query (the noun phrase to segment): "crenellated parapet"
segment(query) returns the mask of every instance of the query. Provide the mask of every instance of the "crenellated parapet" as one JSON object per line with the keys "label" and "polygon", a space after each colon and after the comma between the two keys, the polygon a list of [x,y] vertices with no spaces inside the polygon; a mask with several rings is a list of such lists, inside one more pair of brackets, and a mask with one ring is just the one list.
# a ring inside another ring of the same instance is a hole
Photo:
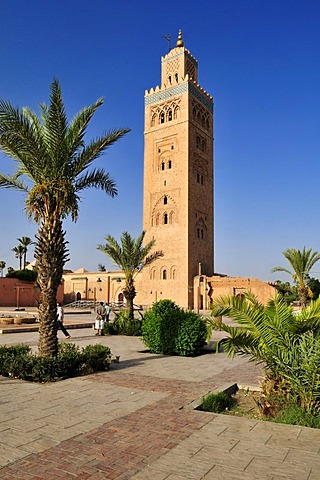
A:
{"label": "crenellated parapet", "polygon": [[182,82],[175,85],[169,87],[165,86],[161,88],[158,86],[145,91],[145,106],[149,106],[159,102],[168,100],[169,99],[183,94],[189,92],[201,103],[210,111],[213,112],[213,97],[205,90],[195,81],[186,74]]}

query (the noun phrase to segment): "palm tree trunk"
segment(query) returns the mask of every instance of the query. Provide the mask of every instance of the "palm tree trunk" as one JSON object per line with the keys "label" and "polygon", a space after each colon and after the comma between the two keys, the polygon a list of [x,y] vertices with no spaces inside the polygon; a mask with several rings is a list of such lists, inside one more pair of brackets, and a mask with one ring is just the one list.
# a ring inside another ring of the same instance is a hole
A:
{"label": "palm tree trunk", "polygon": [[132,320],[134,319],[134,306],[133,301],[136,295],[136,291],[134,286],[134,282],[132,277],[126,279],[126,287],[123,293],[126,299],[129,312],[129,319]]}
{"label": "palm tree trunk", "polygon": [[62,222],[60,218],[53,217],[44,219],[36,237],[37,241],[35,251],[35,256],[37,263],[38,276],[37,279],[41,294],[41,299],[39,307],[39,332],[38,349],[39,355],[47,357],[57,355],[58,351],[57,324],[57,291],[62,279],[63,267],[67,259],[67,253],[66,242],[64,238],[65,234],[62,229]]}
{"label": "palm tree trunk", "polygon": [[308,293],[308,289],[306,285],[302,284],[301,284],[298,289],[298,293],[301,305],[303,306],[301,307],[305,307],[307,303]]}

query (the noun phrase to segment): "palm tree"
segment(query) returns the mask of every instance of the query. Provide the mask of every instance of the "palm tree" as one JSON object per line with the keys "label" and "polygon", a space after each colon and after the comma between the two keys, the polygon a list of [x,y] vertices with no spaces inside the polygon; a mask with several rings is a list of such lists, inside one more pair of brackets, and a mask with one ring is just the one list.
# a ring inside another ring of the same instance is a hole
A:
{"label": "palm tree", "polygon": [[308,287],[307,283],[310,270],[320,259],[320,254],[316,251],[312,252],[311,248],[307,250],[304,246],[302,251],[290,248],[283,252],[283,254],[288,261],[292,269],[292,270],[279,266],[273,268],[271,272],[283,272],[288,273],[292,277],[294,282],[297,283],[298,289],[298,293],[301,305],[304,306],[306,305],[308,296]]}
{"label": "palm tree", "polygon": [[102,98],[78,113],[72,121],[68,122],[62,97],[61,86],[55,78],[51,85],[50,105],[40,104],[40,117],[28,108],[19,109],[14,107],[7,101],[0,101],[0,149],[18,163],[14,175],[0,174],[0,187],[18,190],[26,195],[25,207],[28,216],[36,221],[39,227],[36,237],[35,257],[38,274],[37,280],[41,293],[41,302],[39,306],[39,336],[38,351],[41,356],[56,356],[58,349],[56,293],[62,279],[63,267],[68,258],[63,221],[69,214],[74,222],[78,216],[80,193],[84,190],[91,187],[99,188],[113,198],[117,193],[116,185],[105,170],[90,168],[92,163],[110,146],[127,133],[130,129],[115,129],[102,135],[85,145],[84,139],[88,125],[97,109],[104,103]]}
{"label": "palm tree", "polygon": [[[245,355],[252,361],[263,364],[265,368],[266,379],[272,379],[276,385],[289,385],[288,394],[295,399],[299,399],[300,405],[309,410],[320,407],[320,374],[319,370],[320,354],[320,337],[319,333],[320,321],[320,299],[311,302],[309,307],[305,307],[296,315],[291,306],[287,305],[284,299],[280,294],[266,305],[261,304],[251,292],[244,292],[243,296],[222,296],[215,300],[211,311],[213,318],[209,322],[212,328],[226,332],[229,335],[217,343],[223,346],[224,352],[233,359],[235,354]],[[217,320],[219,316],[225,316],[237,323],[237,327]]]}
{"label": "palm tree", "polygon": [[25,247],[21,245],[15,246],[17,247],[12,248],[12,250],[15,254],[15,257],[19,259],[19,270],[23,269],[22,268],[22,258],[24,257],[25,253]]}
{"label": "palm tree", "polygon": [[129,318],[134,319],[134,308],[133,301],[136,295],[136,292],[134,282],[135,277],[145,266],[149,265],[157,259],[163,256],[163,251],[157,251],[149,255],[150,251],[154,247],[155,243],[154,239],[149,242],[143,247],[143,242],[145,234],[144,230],[137,239],[133,238],[128,232],[123,232],[120,240],[121,242],[121,246],[112,235],[108,235],[105,237],[106,243],[105,245],[98,245],[97,249],[106,254],[123,272],[125,276],[125,288],[123,292],[127,302],[129,313]]}
{"label": "palm tree", "polygon": [[1,277],[3,277],[3,271],[6,265],[6,262],[4,261],[0,261],[0,265]]}
{"label": "palm tree", "polygon": [[23,267],[25,270],[27,263],[27,254],[28,246],[34,244],[30,237],[23,236],[23,237],[17,239],[24,248],[25,249],[23,259]]}

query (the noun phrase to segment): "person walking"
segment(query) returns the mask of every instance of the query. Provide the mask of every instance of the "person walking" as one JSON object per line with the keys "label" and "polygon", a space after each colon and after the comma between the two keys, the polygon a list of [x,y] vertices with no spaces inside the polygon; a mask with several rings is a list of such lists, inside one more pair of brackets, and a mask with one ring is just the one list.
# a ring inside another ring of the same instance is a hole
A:
{"label": "person walking", "polygon": [[60,302],[57,305],[57,313],[58,317],[57,321],[58,329],[62,331],[66,338],[71,338],[71,336],[66,329],[63,324],[64,316],[64,310]]}
{"label": "person walking", "polygon": [[111,308],[107,302],[106,301],[105,308],[105,322],[108,323],[109,323],[109,317],[111,310]]}
{"label": "person walking", "polygon": [[102,336],[104,334],[103,332],[105,320],[106,313],[105,309],[104,304],[103,302],[100,302],[99,306],[98,306],[96,314],[95,329],[98,332],[94,335],[98,335]]}

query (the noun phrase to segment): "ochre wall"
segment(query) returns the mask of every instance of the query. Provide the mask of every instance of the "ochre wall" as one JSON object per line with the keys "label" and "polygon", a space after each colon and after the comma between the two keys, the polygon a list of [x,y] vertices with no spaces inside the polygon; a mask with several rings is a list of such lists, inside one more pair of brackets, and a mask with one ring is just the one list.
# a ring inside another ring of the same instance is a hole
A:
{"label": "ochre wall", "polygon": [[[30,307],[37,306],[40,299],[40,292],[38,288],[36,288],[34,282],[26,282],[13,278],[5,278],[0,278],[0,307]],[[63,302],[63,284],[59,286],[57,297],[57,302]]]}

